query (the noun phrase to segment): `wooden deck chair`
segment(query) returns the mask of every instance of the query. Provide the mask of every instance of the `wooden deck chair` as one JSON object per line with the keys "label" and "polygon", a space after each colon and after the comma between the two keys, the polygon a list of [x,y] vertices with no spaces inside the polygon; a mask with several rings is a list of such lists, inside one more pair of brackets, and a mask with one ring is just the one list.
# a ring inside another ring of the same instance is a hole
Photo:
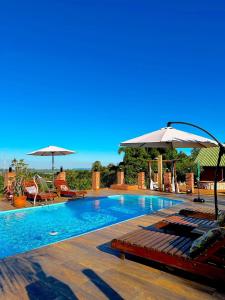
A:
{"label": "wooden deck chair", "polygon": [[87,193],[87,191],[83,190],[77,191],[79,190],[71,190],[68,184],[65,180],[60,180],[56,179],[54,182],[54,184],[57,190],[58,195],[66,197],[83,198],[84,198]]}
{"label": "wooden deck chair", "polygon": [[211,228],[217,227],[220,226],[217,221],[213,220],[204,219],[188,217],[183,216],[179,214],[174,214],[170,216],[169,216],[153,225],[155,228],[162,229],[168,231],[171,229],[177,231],[180,229],[179,232],[181,232],[181,234],[186,232],[187,234],[194,230],[194,229],[198,229],[199,234],[203,233]]}
{"label": "wooden deck chair", "polygon": [[32,180],[27,180],[23,181],[24,192],[28,199],[33,200],[33,204],[35,205],[37,200],[38,201],[44,201],[47,203],[48,200],[53,201],[57,196],[57,194],[53,192],[51,192],[47,190],[45,191],[40,189],[37,182],[34,177],[34,179]]}
{"label": "wooden deck chair", "polygon": [[150,230],[143,228],[127,234],[119,238],[113,239],[111,243],[111,247],[120,251],[122,260],[123,258],[124,260],[126,252],[127,253],[154,261],[170,267],[176,268],[193,274],[202,276],[218,282],[225,283],[225,240],[224,235],[212,242],[198,254],[193,257],[189,256],[190,249],[193,243],[193,239],[187,237],[174,235]]}
{"label": "wooden deck chair", "polygon": [[[215,212],[213,208],[208,208],[204,207],[206,208],[200,208],[196,209],[192,208],[185,208],[180,210],[179,213],[179,214],[187,217],[198,218],[211,220],[215,220]],[[225,213],[225,212],[223,209],[221,212]]]}

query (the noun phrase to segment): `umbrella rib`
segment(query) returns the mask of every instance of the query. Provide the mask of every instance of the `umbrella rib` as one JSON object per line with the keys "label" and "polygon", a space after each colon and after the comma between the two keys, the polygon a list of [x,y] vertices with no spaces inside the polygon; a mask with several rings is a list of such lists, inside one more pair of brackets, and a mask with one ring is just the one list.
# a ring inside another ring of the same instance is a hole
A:
{"label": "umbrella rib", "polygon": [[141,144],[140,148],[143,147],[145,147],[143,146],[147,144],[146,143],[142,143],[144,144]]}

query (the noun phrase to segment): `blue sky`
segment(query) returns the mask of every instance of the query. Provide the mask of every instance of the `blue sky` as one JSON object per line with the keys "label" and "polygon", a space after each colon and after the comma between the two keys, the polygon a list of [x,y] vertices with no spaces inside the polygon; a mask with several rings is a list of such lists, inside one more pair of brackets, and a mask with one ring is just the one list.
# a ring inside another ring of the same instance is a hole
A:
{"label": "blue sky", "polygon": [[[0,167],[6,165],[14,156],[26,158],[31,167],[50,167],[49,158],[26,157],[27,152],[49,145],[56,145],[76,150],[78,154],[56,159],[56,166],[75,167],[88,167],[94,160],[101,160],[105,163],[117,162],[121,159],[117,154],[118,146],[121,141],[161,128],[170,120],[177,120],[194,122],[213,132],[220,140],[225,141],[224,124],[225,102],[225,1],[198,1],[152,1],[110,0],[100,1],[90,0],[12,1],[0,1],[0,86],[1,114]],[[179,128],[197,133],[190,128],[178,126]]]}

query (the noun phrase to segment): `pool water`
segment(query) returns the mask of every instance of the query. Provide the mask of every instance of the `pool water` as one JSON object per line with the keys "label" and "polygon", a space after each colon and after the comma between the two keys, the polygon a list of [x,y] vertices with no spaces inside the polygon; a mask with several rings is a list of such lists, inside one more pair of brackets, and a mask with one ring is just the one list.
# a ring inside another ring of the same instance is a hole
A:
{"label": "pool water", "polygon": [[117,195],[113,196],[94,198],[89,198],[57,204],[21,209],[14,211],[1,212],[0,215],[0,258],[4,258],[13,255],[21,253],[73,237],[133,218],[143,215],[152,213],[158,210],[176,205],[182,202],[181,201],[155,196],[131,195]]}

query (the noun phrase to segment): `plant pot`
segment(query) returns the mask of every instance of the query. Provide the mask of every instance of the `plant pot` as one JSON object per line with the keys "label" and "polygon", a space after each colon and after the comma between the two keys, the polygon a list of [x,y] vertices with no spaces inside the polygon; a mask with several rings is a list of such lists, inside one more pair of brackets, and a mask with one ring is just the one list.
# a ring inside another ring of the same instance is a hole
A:
{"label": "plant pot", "polygon": [[13,201],[13,205],[17,208],[24,208],[26,206],[26,202],[27,196],[14,196]]}

